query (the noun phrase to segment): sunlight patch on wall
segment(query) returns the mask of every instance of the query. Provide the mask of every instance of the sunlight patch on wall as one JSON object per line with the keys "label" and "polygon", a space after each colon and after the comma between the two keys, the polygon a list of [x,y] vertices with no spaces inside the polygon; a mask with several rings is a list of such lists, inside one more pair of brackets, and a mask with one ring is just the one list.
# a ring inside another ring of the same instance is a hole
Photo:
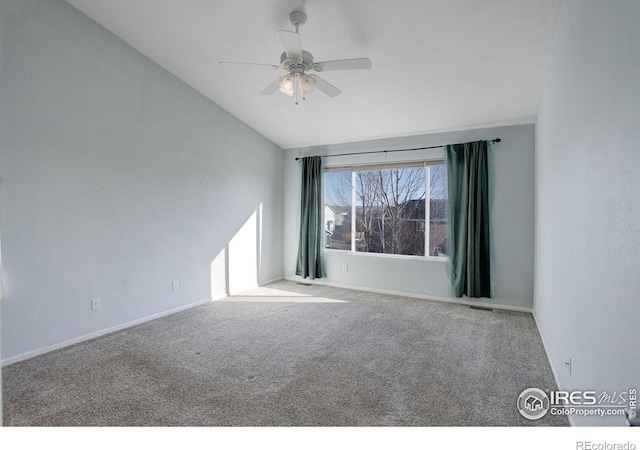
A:
{"label": "sunlight patch on wall", "polygon": [[228,294],[228,289],[227,287],[228,283],[226,265],[227,267],[226,258],[226,248],[223,248],[212,262],[210,266],[211,288],[211,299],[214,300],[226,297]]}
{"label": "sunlight patch on wall", "polygon": [[230,241],[228,247],[229,251],[228,255],[229,293],[232,295],[254,288],[258,286],[257,271],[258,264],[257,217],[257,211],[255,211]]}
{"label": "sunlight patch on wall", "polygon": [[255,210],[224,248],[218,254],[210,264],[211,299],[218,299],[250,290],[258,286],[261,269],[262,223],[261,216],[262,204],[259,209]]}

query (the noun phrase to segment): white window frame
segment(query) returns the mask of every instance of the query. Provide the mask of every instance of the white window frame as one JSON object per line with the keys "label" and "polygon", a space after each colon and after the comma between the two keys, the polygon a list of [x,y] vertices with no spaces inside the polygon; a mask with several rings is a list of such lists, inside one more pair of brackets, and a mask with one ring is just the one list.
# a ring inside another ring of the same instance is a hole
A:
{"label": "white window frame", "polygon": [[[430,170],[426,170],[431,166],[444,166],[445,163],[443,159],[430,159],[387,163],[361,164],[346,165],[344,166],[335,165],[325,166],[324,173],[337,172],[351,172],[351,244],[349,250],[343,249],[334,249],[326,247],[326,242],[323,242],[324,251],[341,253],[348,252],[355,255],[364,255],[378,257],[443,261],[447,260],[447,256],[429,256],[430,234],[430,214]],[[424,248],[424,256],[412,255],[402,255],[386,253],[364,252],[360,252],[356,251],[356,179],[356,173],[360,171],[377,171],[410,168],[420,168],[421,166],[424,170],[425,176],[425,200],[429,200],[429,205],[425,204]],[[323,232],[323,240],[326,239]]]}

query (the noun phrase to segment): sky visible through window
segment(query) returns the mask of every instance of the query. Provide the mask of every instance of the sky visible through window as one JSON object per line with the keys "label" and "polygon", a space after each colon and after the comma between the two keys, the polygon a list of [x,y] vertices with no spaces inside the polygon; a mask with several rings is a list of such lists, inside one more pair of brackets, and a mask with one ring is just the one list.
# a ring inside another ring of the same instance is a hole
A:
{"label": "sky visible through window", "polygon": [[[341,200],[346,193],[344,187],[345,179],[349,184],[348,188],[350,191],[351,172],[327,172],[325,179],[325,203],[329,205],[339,205]],[[447,199],[446,191],[447,187],[446,185],[447,177],[444,165],[431,166],[431,179],[436,181],[431,181],[431,198]],[[342,174],[340,175],[332,175],[334,174]]]}

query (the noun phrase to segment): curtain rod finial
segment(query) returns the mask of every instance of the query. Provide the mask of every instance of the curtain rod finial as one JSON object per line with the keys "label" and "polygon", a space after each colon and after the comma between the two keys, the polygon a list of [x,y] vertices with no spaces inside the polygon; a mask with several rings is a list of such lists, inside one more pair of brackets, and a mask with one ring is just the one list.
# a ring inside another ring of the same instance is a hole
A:
{"label": "curtain rod finial", "polygon": [[497,138],[493,141],[496,143],[500,143],[501,142],[501,138]]}

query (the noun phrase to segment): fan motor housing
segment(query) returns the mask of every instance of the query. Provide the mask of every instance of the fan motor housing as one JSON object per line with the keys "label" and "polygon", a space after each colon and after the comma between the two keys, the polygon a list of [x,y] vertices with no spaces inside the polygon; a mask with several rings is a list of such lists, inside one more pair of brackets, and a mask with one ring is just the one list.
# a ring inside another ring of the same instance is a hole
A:
{"label": "fan motor housing", "polygon": [[295,73],[303,73],[306,71],[311,69],[313,65],[313,55],[306,51],[302,50],[302,60],[293,60],[287,57],[286,52],[281,53],[281,66],[290,72]]}
{"label": "fan motor housing", "polygon": [[301,26],[305,24],[307,19],[307,17],[305,13],[300,11],[292,11],[290,14],[290,19],[291,23],[295,26]]}

